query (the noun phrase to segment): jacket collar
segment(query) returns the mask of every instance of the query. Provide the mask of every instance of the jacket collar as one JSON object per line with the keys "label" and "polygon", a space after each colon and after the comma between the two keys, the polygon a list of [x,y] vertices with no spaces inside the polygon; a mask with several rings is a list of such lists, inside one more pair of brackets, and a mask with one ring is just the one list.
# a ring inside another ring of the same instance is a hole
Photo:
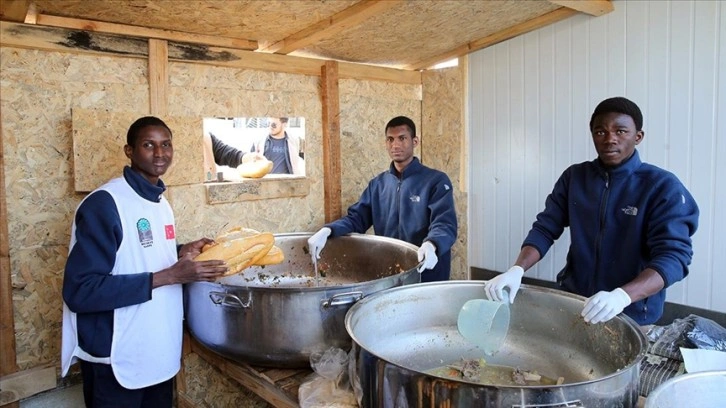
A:
{"label": "jacket collar", "polygon": [[631,157],[616,167],[605,167],[602,163],[598,157],[593,162],[597,167],[599,171],[602,175],[609,174],[610,178],[623,177],[628,176],[637,170],[641,166],[642,162],[636,149],[633,153]]}
{"label": "jacket collar", "polygon": [[138,172],[134,170],[129,166],[124,166],[123,175],[126,181],[138,195],[147,200],[157,203],[161,201],[162,195],[166,189],[165,185],[161,179],[159,179],[157,185],[152,184]]}
{"label": "jacket collar", "polygon": [[418,158],[414,156],[412,161],[404,168],[403,172],[399,173],[396,168],[392,161],[389,167],[389,173],[390,173],[398,178],[403,179],[412,175],[418,172],[424,166],[420,162]]}

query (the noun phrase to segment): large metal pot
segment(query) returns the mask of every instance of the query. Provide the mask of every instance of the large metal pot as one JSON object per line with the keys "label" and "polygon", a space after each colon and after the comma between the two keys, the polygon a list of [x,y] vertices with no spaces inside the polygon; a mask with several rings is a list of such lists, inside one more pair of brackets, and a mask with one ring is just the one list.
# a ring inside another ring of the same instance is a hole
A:
{"label": "large metal pot", "polygon": [[[450,281],[418,284],[383,291],[359,301],[349,311],[345,320],[346,328],[353,340],[353,357],[352,384],[362,407],[584,407],[592,408],[635,407],[638,397],[639,365],[646,351],[646,339],[636,324],[628,317],[621,315],[604,324],[587,325],[579,315],[584,305],[584,298],[560,291],[523,285],[512,306],[510,328],[502,348],[495,355],[487,356],[477,347],[470,344],[457,332],[458,311],[467,300],[484,297],[484,283],[480,281]],[[431,375],[429,370],[465,359],[483,358],[490,364],[533,370],[552,379],[565,378],[561,385],[533,386],[489,385]]]}
{"label": "large metal pot", "polygon": [[185,285],[185,309],[187,326],[192,335],[203,345],[223,356],[237,361],[260,365],[280,367],[309,367],[309,355],[316,351],[323,351],[330,347],[350,349],[350,339],[344,327],[345,314],[353,304],[368,295],[391,287],[420,282],[420,275],[415,268],[417,261],[417,246],[395,239],[359,234],[329,239],[318,262],[319,271],[326,276],[317,282],[307,244],[310,233],[291,233],[275,235],[275,244],[285,253],[285,261],[278,265],[247,268],[244,273],[223,278],[217,282],[197,282]]}
{"label": "large metal pot", "polygon": [[726,404],[726,370],[707,371],[684,374],[673,377],[657,386],[648,396],[644,408],[666,408],[687,407],[710,408],[723,408]]}

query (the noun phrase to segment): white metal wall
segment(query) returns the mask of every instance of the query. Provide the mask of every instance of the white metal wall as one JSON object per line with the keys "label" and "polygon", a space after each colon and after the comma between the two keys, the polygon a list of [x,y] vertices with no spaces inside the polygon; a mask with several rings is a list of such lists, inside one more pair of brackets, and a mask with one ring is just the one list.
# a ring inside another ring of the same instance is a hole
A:
{"label": "white metal wall", "polygon": [[[698,231],[694,236],[694,255],[689,277],[668,290],[668,301],[726,312],[726,193],[726,1],[634,1],[614,1],[615,11],[600,17],[580,15],[474,53],[469,58],[469,86],[468,128],[470,152],[469,257],[472,266],[503,271],[514,261],[524,238],[557,178],[568,165],[597,157],[587,128],[591,113],[599,101],[612,96],[625,96],[637,103],[643,111],[645,138],[638,148],[643,160],[671,171],[687,186],[697,201],[701,212]],[[526,275],[552,281],[564,264],[570,238],[567,231],[538,265]]]}

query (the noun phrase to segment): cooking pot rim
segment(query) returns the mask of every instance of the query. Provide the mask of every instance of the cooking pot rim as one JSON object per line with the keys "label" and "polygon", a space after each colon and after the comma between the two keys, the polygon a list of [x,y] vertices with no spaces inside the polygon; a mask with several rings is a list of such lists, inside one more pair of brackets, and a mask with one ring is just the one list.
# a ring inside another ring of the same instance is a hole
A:
{"label": "cooking pot rim", "polygon": [[[604,380],[621,375],[621,373],[627,371],[640,364],[645,357],[647,349],[647,341],[644,333],[633,319],[622,313],[613,318],[623,321],[634,333],[640,346],[640,350],[630,363],[624,367],[606,375],[596,379],[559,385],[490,385],[438,376],[426,373],[397,364],[362,346],[356,335],[351,331],[351,321],[353,316],[359,310],[380,297],[403,290],[414,290],[420,287],[448,285],[483,285],[483,281],[461,280],[448,280],[450,281],[419,283],[386,289],[367,296],[354,304],[347,312],[345,318],[345,328],[353,343],[379,359],[400,369],[422,374],[455,382],[470,384],[485,387],[501,389],[549,389],[570,386],[577,386],[598,383]],[[522,284],[519,290],[528,290],[545,293],[553,293],[565,297],[585,301],[585,297],[568,292],[534,285]]]}
{"label": "cooking pot rim", "polygon": [[[334,292],[343,292],[347,290],[357,290],[375,285],[396,276],[403,276],[411,274],[416,271],[416,264],[410,268],[393,275],[384,276],[379,278],[350,284],[314,287],[284,287],[262,286],[240,285],[223,283],[218,281],[212,282],[201,281],[188,283],[188,285],[206,284],[226,290],[231,289],[245,289],[256,292],[309,293],[336,291]],[[369,234],[351,233],[335,238],[354,237],[362,237],[367,241],[390,243],[396,244],[401,247],[417,251],[419,247],[413,244],[397,239]],[[272,235],[275,237],[286,238],[309,237],[313,235],[313,232],[290,232],[286,233],[276,233]]]}

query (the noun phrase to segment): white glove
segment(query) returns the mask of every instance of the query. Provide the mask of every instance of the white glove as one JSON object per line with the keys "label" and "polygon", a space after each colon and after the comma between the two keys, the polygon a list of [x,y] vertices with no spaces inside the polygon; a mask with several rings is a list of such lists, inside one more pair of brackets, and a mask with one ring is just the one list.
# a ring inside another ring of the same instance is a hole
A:
{"label": "white glove", "polygon": [[418,269],[419,274],[424,270],[434,268],[438,261],[438,258],[436,254],[436,247],[429,241],[425,241],[419,248],[417,253],[419,262],[423,261],[421,265]]}
{"label": "white glove", "polygon": [[501,302],[506,300],[503,291],[504,288],[509,288],[509,302],[513,304],[516,295],[520,287],[522,278],[524,273],[524,269],[517,265],[513,265],[508,271],[493,278],[486,282],[485,287],[485,292],[489,300],[497,301]]}
{"label": "white glove", "polygon": [[609,292],[605,291],[601,291],[586,300],[583,310],[580,315],[584,317],[585,322],[596,324],[602,322],[606,322],[622,312],[631,302],[629,295],[619,287],[614,290]]}
{"label": "white glove", "polygon": [[311,236],[308,240],[308,247],[314,264],[318,258],[320,260],[320,254],[326,243],[328,238],[332,232],[330,228],[324,227],[317,232]]}

